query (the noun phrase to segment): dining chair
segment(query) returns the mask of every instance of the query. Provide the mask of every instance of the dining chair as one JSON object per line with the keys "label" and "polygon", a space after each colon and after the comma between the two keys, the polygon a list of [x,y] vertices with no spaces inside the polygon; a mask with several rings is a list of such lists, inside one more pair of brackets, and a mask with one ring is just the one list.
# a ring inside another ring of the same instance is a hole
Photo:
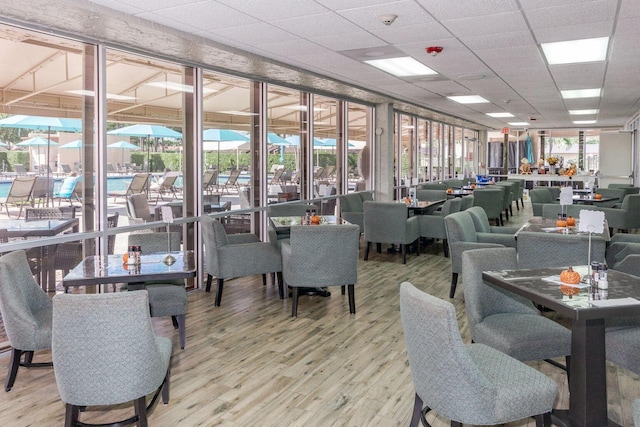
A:
{"label": "dining chair", "polygon": [[18,218],[20,218],[24,206],[28,205],[32,205],[33,200],[32,197],[33,189],[35,184],[36,178],[35,176],[16,176],[13,180],[6,197],[0,200],[0,205],[4,205],[8,217],[12,217],[9,211],[9,205],[19,207]]}
{"label": "dining chair", "polygon": [[297,317],[298,300],[301,288],[321,288],[331,286],[341,286],[342,295],[345,295],[345,286],[348,290],[349,308],[351,314],[355,314],[355,296],[354,287],[357,281],[357,270],[359,251],[359,241],[360,235],[359,226],[352,224],[342,225],[300,225],[291,227],[290,239],[281,244],[282,262],[282,273],[284,285],[292,288],[292,317]]}
{"label": "dining chair", "polygon": [[534,216],[543,216],[543,206],[546,204],[551,204],[559,206],[559,202],[552,196],[548,188],[544,187],[540,188],[534,188],[529,191],[529,195],[531,203]]}
{"label": "dining chair", "polygon": [[[520,207],[524,207],[524,190],[526,183],[527,182],[523,179],[513,178],[508,178],[507,181],[512,181],[517,183],[517,187],[516,192],[515,199],[517,210],[520,210]],[[518,204],[518,199],[520,203],[519,207]]]}
{"label": "dining chair", "polygon": [[490,225],[487,215],[484,209],[478,206],[474,206],[466,210],[471,216],[477,233],[482,241],[492,243],[497,243],[509,247],[516,247],[515,233],[520,229],[516,227],[494,226]]}
{"label": "dining chair", "polygon": [[[53,299],[53,317],[52,352],[56,382],[61,399],[65,404],[65,427],[88,425],[79,421],[80,412],[87,407],[111,407],[133,401],[135,414],[126,419],[108,425],[124,425],[136,423],[140,426],[148,426],[148,414],[152,411],[161,393],[163,402],[167,404],[169,400],[170,367],[172,348],[171,340],[155,335],[150,319],[147,290],[126,292],[95,294],[58,294]],[[148,405],[146,396],[154,393]]]}
{"label": "dining chair", "polygon": [[477,425],[496,425],[531,417],[535,417],[537,426],[551,426],[551,412],[558,391],[555,381],[533,368],[495,349],[480,343],[464,344],[460,334],[454,305],[421,291],[407,281],[400,284],[400,311],[409,364],[415,392],[413,412],[409,426],[417,427],[421,421],[427,426],[426,415],[431,410],[451,420],[451,426],[460,427],[464,424]]}
{"label": "dining chair", "polygon": [[493,185],[491,188],[478,188],[474,190],[473,197],[473,206],[478,206],[484,209],[489,219],[494,220],[496,225],[504,225],[502,213],[503,213],[505,204],[505,188]]}
{"label": "dining chair", "polygon": [[589,251],[589,236],[527,231],[518,232],[517,242],[518,264],[520,268],[559,267],[563,267],[587,264],[589,260],[600,262],[604,262],[605,258],[606,242],[601,236],[591,236],[591,247]]}
{"label": "dining chair", "polygon": [[261,274],[263,279],[263,285],[266,285],[266,273],[276,273],[278,277],[279,297],[284,299],[284,292],[282,282],[282,257],[279,249],[270,243],[262,242],[256,235],[251,233],[231,234],[227,235],[223,225],[219,221],[208,216],[202,216],[201,221],[205,251],[205,260],[207,275],[206,292],[210,292],[212,279],[216,276],[218,286],[214,305],[220,307],[224,281],[231,278]]}
{"label": "dining chair", "polygon": [[416,216],[409,217],[408,212],[408,208],[405,203],[368,201],[364,201],[363,206],[365,251],[364,260],[368,260],[369,252],[371,243],[376,243],[378,253],[381,253],[381,244],[399,244],[402,255],[402,263],[406,265],[407,246],[416,243],[416,254],[419,255],[420,225]]}
{"label": "dining chair", "polygon": [[[521,361],[544,360],[567,371],[570,365],[571,343],[571,331],[558,323],[542,315],[533,305],[530,300],[484,282],[482,275],[483,271],[519,269],[516,248],[495,248],[465,251],[462,255],[465,311],[467,316],[472,342],[485,344]],[[564,367],[553,359],[564,356],[566,363]]]}
{"label": "dining chair", "polygon": [[362,234],[364,231],[364,222],[363,203],[366,201],[373,201],[373,196],[371,192],[354,192],[339,196],[340,213],[342,218],[353,224],[358,224]]}
{"label": "dining chair", "polygon": [[477,234],[474,223],[470,213],[466,211],[461,211],[449,215],[445,217],[445,226],[451,261],[451,284],[449,297],[454,299],[459,274],[462,273],[462,253],[467,250],[472,249],[476,249],[504,247],[504,245],[485,240],[487,237],[483,234]]}
{"label": "dining chair", "polygon": [[469,195],[467,196],[463,196],[461,199],[461,203],[460,210],[463,211],[468,209],[474,205],[474,199],[473,195]]}
{"label": "dining chair", "polygon": [[[437,211],[432,214],[420,215],[415,215],[418,219],[420,230],[420,234],[421,238],[438,240],[436,239],[442,239],[443,252],[445,257],[449,257],[449,251],[444,220],[446,216],[452,213],[460,211],[461,202],[460,198],[447,199],[442,206],[440,211]],[[417,190],[420,191],[442,191],[440,190]]]}
{"label": "dining chair", "polygon": [[7,338],[11,347],[11,359],[9,363],[9,369],[5,382],[5,388],[7,392],[13,388],[19,367],[40,367],[51,366],[51,363],[33,363],[34,352],[47,350],[51,349],[52,305],[50,297],[43,291],[34,279],[25,252],[20,250],[8,253],[0,257],[0,312]]}
{"label": "dining chair", "polygon": [[[150,317],[160,317],[171,316],[173,327],[178,330],[181,350],[185,348],[186,332],[187,295],[184,280],[169,281],[165,280],[144,281],[148,293]],[[134,245],[141,247],[143,253],[166,253],[170,251],[179,251],[181,247],[180,233],[170,232],[168,236],[166,232],[153,232],[155,233],[129,234],[128,239],[128,246]]]}
{"label": "dining chair", "polygon": [[503,208],[505,215],[505,219],[508,221],[513,214],[513,210],[512,208],[513,202],[517,196],[517,191],[518,183],[513,181],[503,180],[504,181],[499,181],[494,185],[505,187],[505,190],[503,202]]}

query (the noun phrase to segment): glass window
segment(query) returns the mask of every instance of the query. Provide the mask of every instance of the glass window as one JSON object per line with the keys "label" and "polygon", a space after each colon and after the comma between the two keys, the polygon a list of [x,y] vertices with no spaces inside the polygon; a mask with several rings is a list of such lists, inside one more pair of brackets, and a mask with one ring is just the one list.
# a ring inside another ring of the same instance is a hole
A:
{"label": "glass window", "polygon": [[347,160],[344,164],[347,172],[347,191],[363,191],[371,188],[371,147],[369,143],[371,140],[371,118],[373,113],[373,109],[367,106],[351,102],[347,102],[347,123],[348,135]]}

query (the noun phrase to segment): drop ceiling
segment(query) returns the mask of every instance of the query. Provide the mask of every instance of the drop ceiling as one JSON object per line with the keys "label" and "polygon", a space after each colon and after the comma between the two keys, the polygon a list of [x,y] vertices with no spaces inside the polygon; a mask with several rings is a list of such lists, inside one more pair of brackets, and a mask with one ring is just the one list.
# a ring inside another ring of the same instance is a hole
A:
{"label": "drop ceiling", "polygon": [[[131,16],[212,40],[250,57],[258,55],[289,66],[297,72],[304,70],[399,100],[444,113],[494,129],[509,127],[508,122],[529,122],[528,128],[579,128],[572,120],[596,120],[595,128],[621,127],[640,110],[640,3],[636,0],[402,0],[398,1],[354,0],[93,0],[97,7],[87,2],[71,2],[74,7],[85,8],[93,13],[109,13],[102,6]],[[590,38],[610,37],[607,59],[601,62],[548,66],[539,43]],[[413,57],[439,73],[434,76],[398,78],[363,63],[362,58],[375,56],[393,52]],[[560,90],[602,88],[602,95],[598,98],[562,100]],[[490,103],[461,105],[448,99],[451,95],[481,95]],[[597,109],[599,113],[585,116],[570,116],[568,110]],[[437,56],[428,55],[424,49],[429,46],[441,46],[444,50]],[[392,25],[384,25],[378,17],[391,14],[398,16]],[[492,118],[485,114],[510,111],[514,118]],[[53,5],[66,3],[59,0],[52,0]],[[112,19],[103,22],[107,27]]]}

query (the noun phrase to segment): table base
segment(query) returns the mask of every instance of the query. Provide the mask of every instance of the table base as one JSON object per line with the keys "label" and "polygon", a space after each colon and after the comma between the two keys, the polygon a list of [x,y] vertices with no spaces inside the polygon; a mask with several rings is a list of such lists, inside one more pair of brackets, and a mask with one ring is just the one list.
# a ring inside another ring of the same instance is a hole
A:
{"label": "table base", "polygon": [[[552,424],[553,424],[559,427],[576,427],[576,424],[571,422],[570,417],[570,410],[564,410],[554,409],[551,414]],[[619,424],[618,424],[610,419],[609,418],[607,424],[601,427],[623,427]]]}

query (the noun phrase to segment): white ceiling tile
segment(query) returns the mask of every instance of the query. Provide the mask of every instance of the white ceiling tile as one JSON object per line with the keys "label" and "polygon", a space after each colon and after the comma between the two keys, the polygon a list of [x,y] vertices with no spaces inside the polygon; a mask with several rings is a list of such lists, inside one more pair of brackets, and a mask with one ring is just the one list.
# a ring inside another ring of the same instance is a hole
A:
{"label": "white ceiling tile", "polygon": [[329,34],[312,38],[310,40],[334,51],[339,51],[357,49],[370,48],[382,45],[384,42],[379,38],[365,31],[360,31],[355,33],[341,34]]}
{"label": "white ceiling tile", "polygon": [[329,34],[345,34],[357,32],[360,28],[337,14],[332,12],[317,14],[300,17],[274,20],[270,22],[274,25],[295,34],[302,38],[308,39]]}
{"label": "white ceiling tile", "polygon": [[445,1],[439,0],[417,0],[417,2],[427,9],[437,19],[441,20],[454,19],[468,17],[476,17],[519,10],[518,5],[514,0],[476,0],[472,1],[466,0],[449,0]]}
{"label": "white ceiling tile", "polygon": [[258,44],[255,46],[266,51],[285,56],[290,55],[316,53],[327,53],[329,50],[319,45],[303,39],[296,39],[283,44],[279,42],[273,43],[268,43]]}
{"label": "white ceiling tile", "polygon": [[315,1],[311,0],[270,0],[266,1],[262,0],[216,0],[220,3],[254,17],[266,21],[278,20],[284,17],[297,17],[328,12],[327,8],[322,6]]}
{"label": "white ceiling tile", "polygon": [[526,23],[523,17],[519,11],[514,11],[479,17],[471,17],[456,19],[442,20],[442,24],[450,31],[459,37],[516,32],[526,28]]}
{"label": "white ceiling tile", "polygon": [[255,18],[221,4],[209,0],[192,4],[188,4],[162,9],[156,10],[153,15],[191,25],[195,28],[205,30],[209,30],[225,28],[257,22]]}
{"label": "white ceiling tile", "polygon": [[211,30],[210,34],[223,37],[226,39],[231,39],[239,43],[249,45],[253,45],[278,42],[283,42],[295,40],[296,36],[281,29],[264,22],[255,22],[244,25],[236,26],[228,28]]}
{"label": "white ceiling tile", "polygon": [[508,47],[526,46],[534,43],[534,38],[528,30],[521,31],[507,32],[497,34],[487,34],[472,36],[461,36],[460,39],[469,49],[474,50]]}
{"label": "white ceiling tile", "polygon": [[402,44],[420,42],[424,42],[425,47],[433,45],[431,40],[449,38],[451,37],[451,33],[440,24],[436,22],[429,22],[419,24],[409,25],[402,27],[391,26],[370,30],[373,34],[391,44]]}
{"label": "white ceiling tile", "polygon": [[374,5],[366,7],[361,7],[353,9],[348,9],[338,12],[340,15],[363,28],[373,30],[385,27],[378,16],[392,14],[397,16],[397,18],[390,27],[396,28],[429,22],[434,20],[426,11],[412,0],[408,1],[404,1],[399,1],[388,4]]}
{"label": "white ceiling tile", "polygon": [[611,0],[604,0],[600,1],[593,1],[581,2],[535,9],[527,10],[525,14],[531,26],[538,29],[542,28],[561,27],[576,25],[588,26],[594,23],[604,21],[613,22],[615,18],[616,8]]}

